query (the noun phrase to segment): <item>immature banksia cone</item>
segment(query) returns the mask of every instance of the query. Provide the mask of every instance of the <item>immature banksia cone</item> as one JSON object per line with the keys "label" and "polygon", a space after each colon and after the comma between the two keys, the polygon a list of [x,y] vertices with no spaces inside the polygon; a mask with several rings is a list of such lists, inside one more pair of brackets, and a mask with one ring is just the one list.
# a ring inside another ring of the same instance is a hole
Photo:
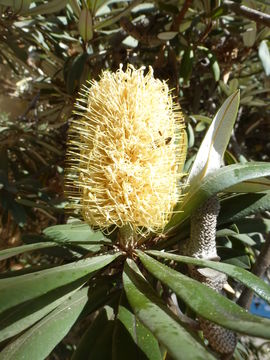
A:
{"label": "immature banksia cone", "polygon": [[174,103],[173,98],[166,83],[154,78],[152,67],[145,76],[143,68],[136,70],[130,64],[124,72],[121,67],[115,74],[105,70],[98,82],[90,82],[90,87],[85,87],[81,96],[76,105],[78,118],[71,121],[67,153],[66,193],[71,201],[73,209],[79,209],[84,220],[91,225],[104,229],[114,225],[118,227],[129,225],[136,231],[162,231],[171,216],[174,207],[180,196],[179,181],[186,153],[185,134],[182,115],[178,104]]}

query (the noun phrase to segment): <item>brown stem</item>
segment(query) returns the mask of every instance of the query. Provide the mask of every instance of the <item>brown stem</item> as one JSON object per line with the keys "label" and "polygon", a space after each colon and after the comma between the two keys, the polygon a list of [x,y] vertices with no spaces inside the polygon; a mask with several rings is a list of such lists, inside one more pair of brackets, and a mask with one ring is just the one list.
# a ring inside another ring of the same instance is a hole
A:
{"label": "brown stem", "polygon": [[267,14],[250,8],[235,2],[229,1],[225,1],[224,3],[227,7],[238,15],[242,16],[261,24],[265,26],[270,27],[270,15]]}
{"label": "brown stem", "polygon": [[179,26],[181,23],[189,7],[192,2],[192,0],[185,0],[184,4],[183,4],[182,8],[178,14],[175,18],[171,27],[172,32],[173,31],[177,31],[179,30]]}
{"label": "brown stem", "polygon": [[[259,277],[263,276],[266,270],[270,265],[270,233],[269,233],[258,257],[252,269],[253,274],[258,276]],[[253,296],[253,292],[250,288],[245,288],[241,294],[238,300],[238,304],[244,308],[249,310],[252,300]]]}

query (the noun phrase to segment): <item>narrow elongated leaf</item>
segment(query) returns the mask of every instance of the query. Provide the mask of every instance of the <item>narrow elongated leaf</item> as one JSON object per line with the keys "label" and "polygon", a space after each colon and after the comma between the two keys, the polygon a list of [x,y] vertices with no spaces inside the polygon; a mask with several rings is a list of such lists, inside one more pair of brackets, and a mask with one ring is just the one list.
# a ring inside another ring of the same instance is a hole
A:
{"label": "narrow elongated leaf", "polygon": [[80,223],[78,224],[73,224],[57,225],[46,228],[43,232],[50,240],[58,242],[68,242],[89,243],[89,244],[103,241],[109,243],[112,241],[106,238],[101,231],[93,231],[88,224],[84,223]]}
{"label": "narrow elongated leaf", "polygon": [[144,266],[150,273],[170,288],[195,312],[202,317],[226,328],[249,335],[270,339],[270,320],[252,315],[238,305],[224,297],[210,288],[174,270],[143,253],[138,251],[139,257]]}
{"label": "narrow elongated leaf", "polygon": [[20,360],[27,359],[44,360],[50,353],[53,349],[62,339],[68,332],[82,311],[88,300],[88,289],[84,288],[73,295],[44,318],[5,348],[0,354],[0,360]]}
{"label": "narrow elongated leaf", "polygon": [[83,8],[85,9],[82,9],[80,15],[78,25],[79,32],[83,40],[86,42],[92,39],[93,37],[93,30],[92,17],[90,12],[87,8]]}
{"label": "narrow elongated leaf", "polygon": [[243,194],[232,197],[226,199],[221,202],[221,209],[220,214],[218,218],[218,225],[235,222],[240,220],[247,216],[260,212],[266,211],[270,211],[270,191],[262,193],[248,194]]}
{"label": "narrow elongated leaf", "polygon": [[45,248],[57,246],[58,245],[52,242],[44,242],[42,243],[26,245],[21,246],[7,249],[0,251],[0,261],[17,255],[25,252],[43,249]]}
{"label": "narrow elongated leaf", "polygon": [[134,262],[131,260],[127,260],[124,268],[123,279],[124,288],[129,302],[134,311],[135,314],[140,320],[155,336],[159,341],[168,351],[173,358],[177,360],[200,360],[214,359],[214,357],[198,342],[195,339],[174,317],[173,315],[156,295],[151,287],[140,273]]}
{"label": "narrow elongated leaf", "polygon": [[112,360],[126,360],[126,354],[129,354],[129,360],[162,360],[158,342],[154,336],[139,320],[132,312],[127,301],[124,292],[121,297],[120,304],[118,308],[117,319],[115,323],[114,335],[113,336]]}
{"label": "narrow elongated leaf", "polygon": [[1,294],[0,301],[0,313],[18,304],[44,294],[60,286],[62,286],[84,277],[89,277],[96,271],[106,266],[107,265],[120,255],[120,253],[109,255],[104,255],[82,260],[68,264],[20,276],[0,280],[0,290]]}
{"label": "narrow elongated leaf", "polygon": [[81,286],[83,282],[79,279],[71,284],[58,288],[31,301],[31,300],[23,303],[14,308],[11,309],[0,316],[0,342],[9,338],[21,332],[31,326],[39,320],[45,316],[63,302],[70,296]]}
{"label": "narrow elongated leaf", "polygon": [[217,231],[216,236],[219,237],[229,237],[229,238],[232,242],[239,241],[243,243],[245,245],[252,246],[256,245],[256,243],[251,237],[246,234],[241,234],[234,231],[230,229],[223,229],[219,231]]}
{"label": "narrow elongated leaf", "polygon": [[243,284],[251,289],[259,296],[265,300],[270,303],[270,286],[262,280],[253,274],[239,267],[232,265],[211,261],[184,256],[166,253],[158,251],[147,251],[148,254],[158,257],[188,264],[198,265],[199,266],[211,268],[218,271],[222,272],[235,279],[239,281]]}
{"label": "narrow elongated leaf", "polygon": [[218,111],[211,124],[200,147],[188,178],[187,183],[191,186],[201,181],[204,177],[217,169],[221,166],[224,153],[228,144],[236,117],[239,105],[240,96],[238,90],[227,99]]}
{"label": "narrow elongated leaf", "polygon": [[50,0],[46,3],[44,3],[41,5],[36,6],[25,12],[24,11],[24,15],[29,15],[33,16],[34,15],[38,15],[51,14],[59,11],[66,7],[68,0]]}
{"label": "narrow elongated leaf", "polygon": [[175,209],[176,212],[181,211],[181,212],[175,214],[165,228],[167,230],[177,225],[177,226],[188,218],[193,211],[205,201],[213,195],[225,190],[231,186],[246,180],[259,178],[260,177],[270,175],[270,164],[265,162],[249,162],[251,163],[239,164],[235,164],[224,167],[217,170],[212,174],[208,175],[201,183],[196,185],[184,198],[184,200],[177,205]]}
{"label": "narrow elongated leaf", "polygon": [[247,193],[261,192],[270,190],[270,180],[266,178],[258,178],[258,179],[246,181],[233,186],[226,189],[226,192]]}
{"label": "narrow elongated leaf", "polygon": [[256,234],[261,233],[266,233],[270,232],[270,219],[264,218],[246,218],[236,222],[236,225],[240,233],[252,233]]}
{"label": "narrow elongated leaf", "polygon": [[134,7],[143,2],[143,0],[134,0],[119,13],[109,18],[99,22],[95,24],[94,29],[96,30],[100,30],[104,28],[105,27],[111,26],[113,24],[123,17],[128,15]]}

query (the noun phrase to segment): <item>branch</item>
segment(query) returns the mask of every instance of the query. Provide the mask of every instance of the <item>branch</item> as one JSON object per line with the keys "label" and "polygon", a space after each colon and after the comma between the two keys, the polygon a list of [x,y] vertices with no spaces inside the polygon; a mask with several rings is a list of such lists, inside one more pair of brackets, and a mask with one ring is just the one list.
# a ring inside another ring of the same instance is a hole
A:
{"label": "branch", "polygon": [[177,31],[179,30],[179,26],[181,23],[189,7],[192,2],[192,0],[185,0],[185,1],[180,11],[176,17],[175,18],[171,27],[171,31]]}
{"label": "branch", "polygon": [[[262,247],[261,251],[252,269],[252,273],[258,277],[262,277],[267,269],[270,265],[270,234],[267,235],[266,241]],[[238,304],[244,308],[249,310],[252,300],[253,296],[253,292],[251,289],[245,288],[241,294],[238,300]]]}
{"label": "branch", "polygon": [[270,15],[267,14],[250,8],[235,2],[229,1],[225,1],[224,4],[228,8],[234,12],[238,15],[245,17],[256,22],[265,26],[270,27]]}

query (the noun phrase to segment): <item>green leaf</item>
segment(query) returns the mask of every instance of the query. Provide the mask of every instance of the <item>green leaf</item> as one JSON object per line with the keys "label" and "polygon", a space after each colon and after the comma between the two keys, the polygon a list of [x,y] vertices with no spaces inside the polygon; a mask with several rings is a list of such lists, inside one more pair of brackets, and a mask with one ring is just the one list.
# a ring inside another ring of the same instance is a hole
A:
{"label": "green leaf", "polygon": [[128,15],[134,7],[143,2],[143,0],[135,0],[131,2],[130,3],[126,8],[125,6],[124,10],[113,16],[102,21],[98,22],[94,25],[94,29],[96,30],[100,30],[104,28],[112,25],[123,17]]}
{"label": "green leaf", "polygon": [[12,6],[15,11],[19,13],[28,10],[32,1],[33,0],[13,0],[13,6]]}
{"label": "green leaf", "polygon": [[231,197],[222,201],[221,202],[221,208],[220,213],[218,219],[218,225],[228,223],[232,223],[240,220],[247,216],[260,212],[266,211],[270,211],[270,191],[262,193],[255,193],[243,194]]}
{"label": "green leaf", "polygon": [[212,175],[211,173],[198,184],[185,196],[183,201],[178,204],[175,209],[176,213],[167,225],[165,230],[178,226],[190,217],[191,213],[210,197],[220,192],[233,185],[246,180],[258,178],[264,176],[270,176],[270,164],[265,162],[251,162],[249,163],[228,165],[215,171]]}
{"label": "green leaf", "polygon": [[183,57],[181,61],[180,72],[179,71],[180,77],[182,77],[186,83],[187,80],[188,81],[192,73],[193,64],[194,60],[194,52],[192,48],[187,48],[184,52]]}
{"label": "green leaf", "polygon": [[93,359],[104,360],[111,359],[112,339],[114,324],[114,316],[112,308],[107,305],[100,313],[84,334],[82,339],[79,344],[78,348],[72,356],[72,360]]}
{"label": "green leaf", "polygon": [[270,320],[260,317],[252,315],[242,308],[213,290],[197,281],[190,278],[164,265],[138,250],[137,252],[141,261],[147,270],[155,277],[170,288],[195,312],[200,316],[223,327],[252,336],[262,337],[262,338],[270,339]]}
{"label": "green leaf", "polygon": [[257,30],[256,22],[252,21],[251,21],[245,25],[244,28],[245,31],[242,34],[244,46],[248,47],[252,47],[255,43],[256,40]]}
{"label": "green leaf", "polygon": [[158,343],[156,339],[153,335],[139,320],[130,310],[125,295],[122,294],[119,307],[114,331],[113,339],[112,360],[126,360],[126,354],[129,354],[129,360],[162,360],[162,359]]}
{"label": "green leaf", "polygon": [[160,40],[165,41],[169,41],[173,39],[178,33],[179,32],[171,31],[168,31],[164,32],[160,32],[157,36]]}
{"label": "green leaf", "polygon": [[84,288],[72,295],[63,303],[39,322],[10,344],[0,353],[0,360],[20,360],[27,359],[44,360],[50,353],[53,349],[63,338],[69,331],[72,326],[75,322],[82,311],[88,300],[88,288]]}
{"label": "green leaf", "polygon": [[266,233],[270,232],[270,219],[264,218],[246,218],[236,222],[236,225],[240,233],[250,233],[254,234],[261,233]]}
{"label": "green leaf", "polygon": [[250,246],[256,245],[256,243],[251,237],[246,234],[241,234],[231,229],[222,229],[217,231],[216,236],[217,238],[222,237],[228,237],[231,241],[232,239],[240,241],[244,244]]}
{"label": "green leaf", "polygon": [[266,178],[257,178],[259,179],[245,181],[239,184],[233,186],[226,189],[226,192],[247,193],[262,192],[270,190],[270,180]]}
{"label": "green leaf", "polygon": [[93,231],[88,224],[84,223],[70,223],[72,224],[57,225],[46,228],[43,232],[49,239],[58,242],[63,243],[67,242],[76,243],[84,243],[89,244],[93,243],[95,244],[101,242],[107,243],[111,243],[111,240],[107,238],[103,235],[101,231]]}
{"label": "green leaf", "polygon": [[177,262],[195,265],[203,267],[207,267],[224,273],[233,278],[239,281],[246,286],[254,291],[255,293],[266,301],[270,303],[270,286],[262,280],[253,274],[239,267],[223,263],[205,260],[184,256],[172,254],[167,253],[153,250],[154,251],[147,251],[147,253],[156,257],[172,260]]}
{"label": "green leaf", "polygon": [[214,357],[185,329],[168,309],[161,300],[154,292],[148,283],[141,274],[133,261],[128,259],[124,267],[123,280],[124,288],[129,302],[134,311],[135,314],[140,320],[155,336],[159,341],[168,351],[173,358],[177,360],[199,360],[214,359]]}
{"label": "green leaf", "polygon": [[60,287],[45,294],[33,300],[28,301],[14,307],[3,313],[0,317],[0,342],[9,338],[19,333],[28,328],[45,316],[68,298],[81,286],[83,282],[79,278],[79,280],[65,286]]}
{"label": "green leaf", "polygon": [[58,246],[55,243],[51,242],[42,242],[44,243],[33,244],[20,246],[7,249],[0,251],[0,261],[17,255],[25,252],[38,250],[50,247]]}
{"label": "green leaf", "polygon": [[50,0],[46,3],[44,3],[41,5],[36,6],[25,12],[24,11],[24,15],[32,15],[30,16],[37,15],[52,14],[58,12],[64,8],[65,8],[68,1],[69,0]]}
{"label": "green leaf", "polygon": [[28,274],[0,280],[0,289],[1,293],[0,302],[0,313],[18,304],[44,294],[60,286],[62,286],[81,278],[89,278],[96,271],[104,267],[110,263],[120,255],[120,253],[109,255],[103,255],[81,260],[79,261],[64,265],[55,267],[49,269]]}
{"label": "green leaf", "polygon": [[46,236],[51,240],[57,243],[65,245],[74,250],[80,252],[80,248],[82,248],[88,252],[94,253],[99,252],[103,245],[111,245],[111,240],[107,238],[99,231],[93,231],[88,224],[80,222],[81,223],[74,223],[62,225],[58,225],[54,226],[48,228],[43,231]]}
{"label": "green leaf", "polygon": [[192,187],[201,182],[205,176],[220,168],[225,150],[228,144],[236,117],[239,105],[240,96],[238,91],[236,91],[226,100],[218,111],[211,124],[201,144],[187,181],[188,185]]}
{"label": "green leaf", "polygon": [[84,42],[85,41],[86,42],[92,39],[93,37],[93,26],[92,17],[90,12],[87,8],[83,8],[85,9],[82,9],[80,15],[78,25],[79,32]]}

